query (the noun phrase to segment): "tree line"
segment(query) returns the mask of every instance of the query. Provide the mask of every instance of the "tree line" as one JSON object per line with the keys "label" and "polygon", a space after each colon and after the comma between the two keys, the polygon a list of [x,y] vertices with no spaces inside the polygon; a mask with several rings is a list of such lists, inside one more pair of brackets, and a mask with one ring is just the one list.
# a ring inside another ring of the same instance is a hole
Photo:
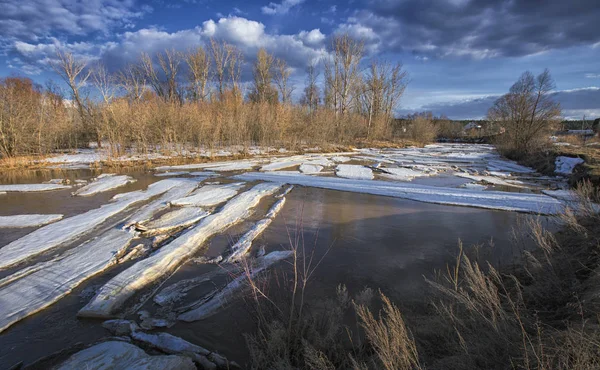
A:
{"label": "tree line", "polygon": [[[128,150],[143,152],[158,150],[189,150],[194,148],[233,145],[281,145],[286,146],[352,143],[360,139],[392,139],[394,113],[407,86],[408,76],[402,65],[374,59],[365,65],[364,43],[347,35],[333,36],[326,57],[306,67],[304,88],[293,98],[295,87],[291,78],[293,70],[284,60],[275,57],[264,49],[259,49],[254,62],[248,64],[237,47],[224,41],[212,39],[208,43],[186,51],[165,50],[153,54],[141,53],[137,61],[113,72],[99,63],[89,63],[67,51],[59,50],[52,67],[68,89],[61,91],[54,82],[42,87],[23,77],[7,77],[0,80],[0,155],[4,157],[31,154],[44,154],[60,149],[81,147],[92,141],[105,146],[116,156]],[[252,79],[249,83],[241,80],[244,69],[252,69]]]}

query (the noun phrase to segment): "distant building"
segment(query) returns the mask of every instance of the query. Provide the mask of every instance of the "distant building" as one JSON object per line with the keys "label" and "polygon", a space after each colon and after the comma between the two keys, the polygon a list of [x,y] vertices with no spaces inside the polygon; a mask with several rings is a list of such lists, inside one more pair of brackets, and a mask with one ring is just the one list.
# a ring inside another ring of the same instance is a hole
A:
{"label": "distant building", "polygon": [[482,128],[482,126],[476,122],[472,121],[465,125],[463,129],[466,133],[466,131],[474,130],[478,130]]}

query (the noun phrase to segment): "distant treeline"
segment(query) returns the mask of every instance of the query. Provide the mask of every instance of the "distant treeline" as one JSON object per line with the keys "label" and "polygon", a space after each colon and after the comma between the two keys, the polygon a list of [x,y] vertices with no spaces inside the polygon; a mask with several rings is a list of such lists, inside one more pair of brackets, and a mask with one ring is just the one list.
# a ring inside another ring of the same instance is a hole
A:
{"label": "distant treeline", "polygon": [[[234,46],[218,40],[185,52],[167,50],[151,55],[142,53],[137,62],[115,72],[109,72],[100,64],[89,64],[68,52],[59,51],[52,67],[69,89],[64,93],[52,81],[43,87],[24,77],[8,77],[0,79],[0,157],[48,153],[56,150],[85,146],[91,141],[110,149],[115,156],[127,151],[146,152],[156,150],[184,149],[238,145],[290,146],[353,143],[359,140],[394,139],[393,116],[408,82],[407,75],[401,65],[373,59],[365,70],[363,62],[364,44],[346,35],[339,35],[332,40],[327,58],[306,69],[306,83],[299,102],[292,102],[291,68],[282,60],[275,58],[263,49],[259,50],[255,62],[250,65],[243,60],[241,52]],[[241,82],[242,68],[252,68],[253,81],[249,84]]]}

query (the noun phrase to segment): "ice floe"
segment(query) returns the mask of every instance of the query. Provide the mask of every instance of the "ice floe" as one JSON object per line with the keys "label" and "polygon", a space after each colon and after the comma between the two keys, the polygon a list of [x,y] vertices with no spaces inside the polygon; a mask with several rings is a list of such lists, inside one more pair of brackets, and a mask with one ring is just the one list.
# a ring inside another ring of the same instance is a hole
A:
{"label": "ice floe", "polygon": [[145,230],[144,234],[149,236],[166,233],[172,230],[188,227],[196,223],[210,214],[210,213],[199,207],[183,207],[166,213],[156,220],[144,224]]}
{"label": "ice floe", "polygon": [[341,164],[336,167],[336,176],[351,179],[372,179],[374,178],[372,170],[368,168],[361,165],[355,165]]}
{"label": "ice floe", "polygon": [[[213,315],[228,301],[233,299],[238,292],[246,287],[246,283],[248,276],[242,274],[227,285],[209,300],[201,300],[201,304],[193,309],[178,316],[178,320],[190,322],[204,319]],[[292,257],[293,251],[275,251],[257,259],[256,260],[249,272],[250,276],[254,277],[265,269],[267,269],[277,262]]]}
{"label": "ice floe", "polygon": [[154,369],[169,370],[195,370],[197,369],[193,362],[190,358],[179,355],[162,355],[150,356],[140,348],[132,344],[120,341],[107,341],[93,346],[76,353],[60,365],[54,368],[56,370],[71,370],[75,369],[98,370],[123,369],[134,370],[150,370]]}
{"label": "ice floe", "polygon": [[83,244],[52,261],[42,262],[38,269],[28,269],[29,274],[20,274],[19,278],[0,288],[0,332],[14,323],[49,306],[72,291],[72,289],[91,276],[101,272],[118,262],[118,255],[134,237],[132,233],[118,229],[112,229],[101,236]]}
{"label": "ice floe", "polygon": [[0,185],[0,192],[4,193],[9,192],[40,192],[57,190],[70,189],[71,186],[59,184],[14,184],[10,185]]}
{"label": "ice floe", "polygon": [[584,160],[580,158],[576,158],[563,156],[557,156],[555,162],[555,172],[564,175],[568,175],[572,174],[575,167],[580,164],[584,163]]}
{"label": "ice floe", "polygon": [[281,210],[285,203],[285,198],[281,198],[270,209],[264,219],[260,220],[235,243],[231,248],[231,254],[223,260],[227,263],[239,262],[248,252],[250,249],[254,240],[264,232],[272,222],[273,220]]}
{"label": "ice floe", "polygon": [[517,180],[507,180],[493,176],[483,175],[472,175],[464,173],[457,173],[456,176],[490,184],[504,186],[520,187],[523,188],[528,186],[522,182]]}
{"label": "ice floe", "polygon": [[319,173],[323,170],[323,166],[318,164],[314,164],[304,163],[299,166],[299,171],[306,174],[315,174]]}
{"label": "ice floe", "polygon": [[547,214],[555,214],[563,210],[563,203],[549,196],[537,194],[490,191],[483,192],[466,189],[438,187],[408,183],[371,180],[361,180],[299,175],[280,174],[276,172],[268,173],[252,172],[238,175],[234,178],[247,181],[261,180],[345,191],[395,197],[431,203],[465,206],[512,211]]}
{"label": "ice floe", "polygon": [[211,207],[224,202],[237,194],[240,189],[244,186],[244,183],[231,183],[233,184],[217,185],[206,185],[201,187],[189,196],[174,200],[170,203],[175,206],[188,206],[207,207]]}
{"label": "ice floe", "polygon": [[171,180],[163,180],[150,185],[147,190],[126,193],[113,197],[116,201],[86,212],[42,227],[0,248],[0,269],[19,263],[27,259],[73,241],[77,238],[92,232],[94,228],[111,217],[123,211],[134,204],[162,194],[175,186],[179,183]]}
{"label": "ice floe", "polygon": [[124,175],[106,174],[102,174],[89,184],[79,189],[73,193],[73,195],[80,196],[89,196],[108,191],[124,186],[128,184],[137,181],[130,176]]}
{"label": "ice floe", "polygon": [[[98,237],[80,245],[51,260],[39,263],[20,270],[0,281],[0,331],[20,320],[56,302],[84,281],[116,264],[131,258],[128,254],[124,256],[128,246],[135,237],[136,233],[118,228],[112,228]],[[160,210],[159,204],[154,202],[138,210],[130,219],[138,219],[151,216]],[[178,190],[187,186],[192,181],[174,181],[164,180],[173,184],[180,184],[179,187],[169,190],[165,196],[171,191]]]}
{"label": "ice floe", "polygon": [[63,214],[27,214],[23,215],[0,216],[0,228],[22,228],[29,227],[40,226],[55,222],[60,220],[63,218]]}
{"label": "ice floe", "polygon": [[112,315],[134,294],[141,289],[172,273],[178,266],[202,248],[204,242],[214,235],[250,216],[252,210],[260,201],[264,197],[272,194],[280,188],[282,184],[264,183],[255,186],[251,189],[238,195],[225,204],[219,212],[205,218],[197,225],[162,247],[155,253],[149,257],[136,263],[113,278],[102,287],[94,298],[83,308],[79,312],[79,316],[98,317],[107,317]]}
{"label": "ice floe", "polygon": [[406,168],[383,168],[384,173],[381,176],[395,180],[406,181],[410,181],[417,177],[427,176],[431,175],[423,171]]}

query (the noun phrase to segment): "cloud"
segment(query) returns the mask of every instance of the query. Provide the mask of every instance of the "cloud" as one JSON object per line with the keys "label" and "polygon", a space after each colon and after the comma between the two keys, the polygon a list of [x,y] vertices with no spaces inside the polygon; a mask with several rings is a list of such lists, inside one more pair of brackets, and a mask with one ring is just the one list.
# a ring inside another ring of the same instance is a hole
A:
{"label": "cloud", "polygon": [[585,78],[596,79],[596,78],[600,78],[600,73],[586,73],[585,76]]}
{"label": "cloud", "polygon": [[3,0],[0,15],[0,39],[8,40],[35,41],[59,34],[75,36],[85,36],[96,32],[104,34],[117,27],[131,27],[133,22],[144,14],[151,11],[151,7],[145,6],[136,9],[134,0],[92,0],[88,1],[68,0],[33,0],[29,1],[17,0]]}
{"label": "cloud", "polygon": [[262,14],[273,15],[280,15],[288,13],[290,9],[304,2],[306,0],[282,0],[282,3],[274,3],[272,2],[268,5],[261,8]]}
{"label": "cloud", "polygon": [[[400,110],[398,113],[403,115],[413,113],[417,111],[430,111],[436,115],[445,115],[452,119],[479,119],[485,117],[488,110],[500,96],[496,95],[492,95],[459,101],[427,104],[417,109],[408,109]],[[568,90],[563,90],[553,93],[553,98],[560,103],[563,112],[563,116],[568,119],[580,119],[584,114],[589,118],[595,118],[600,117],[600,87],[588,87]]]}
{"label": "cloud", "polygon": [[152,54],[169,49],[184,51],[202,45],[207,45],[211,38],[225,41],[238,47],[247,61],[252,62],[260,48],[264,48],[276,57],[286,60],[291,67],[300,70],[327,54],[325,47],[327,37],[318,29],[307,31],[301,31],[295,34],[271,34],[266,31],[264,24],[241,17],[231,16],[216,20],[207,20],[197,27],[173,32],[169,32],[156,28],[145,28],[135,31],[130,31],[117,35],[116,40],[99,43],[85,42],[67,43],[55,38],[39,43],[15,42],[11,51],[17,57],[13,67],[46,68],[55,55],[58,48],[70,51],[78,57],[91,61],[100,60],[111,70],[119,69],[126,64],[137,60],[141,52]]}
{"label": "cloud", "polygon": [[372,0],[366,9],[356,10],[352,17],[340,27],[354,25],[372,30],[379,38],[380,48],[387,51],[398,52],[409,52],[424,56],[441,58],[448,57],[464,57],[478,59],[532,55],[543,53],[550,50],[585,45],[590,46],[600,44],[600,34],[597,30],[597,21],[600,17],[600,9],[597,0],[572,0],[566,12],[564,0],[549,0],[542,3],[522,0],[507,1],[501,0]]}

